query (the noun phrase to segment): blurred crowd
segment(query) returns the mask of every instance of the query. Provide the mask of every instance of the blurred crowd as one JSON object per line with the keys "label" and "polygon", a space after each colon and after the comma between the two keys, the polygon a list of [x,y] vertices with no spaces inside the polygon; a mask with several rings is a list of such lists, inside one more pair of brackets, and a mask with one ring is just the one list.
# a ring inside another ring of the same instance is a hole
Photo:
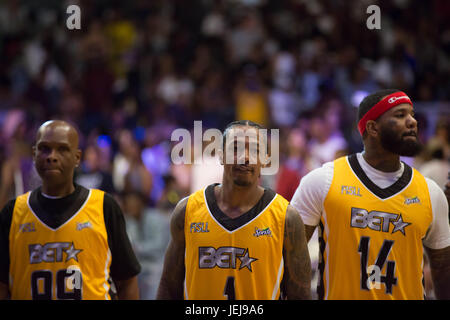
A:
{"label": "blurred crowd", "polygon": [[[179,200],[208,183],[221,181],[221,165],[174,165],[171,161],[171,134],[175,128],[193,129],[194,120],[201,120],[204,130],[211,128],[223,129],[227,123],[240,119],[254,120],[266,127],[280,129],[280,169],[275,176],[262,176],[262,183],[290,199],[304,174],[339,156],[361,151],[362,145],[356,126],[356,108],[365,95],[381,88],[395,88],[405,91],[419,107],[416,111],[425,151],[411,162],[442,186],[446,182],[450,155],[450,3],[444,0],[422,1],[417,0],[375,1],[288,0],[284,1],[253,0],[51,1],[11,1],[0,2],[0,208],[8,200],[39,185],[39,178],[34,170],[31,155],[36,130],[45,120],[58,118],[71,122],[79,129],[84,160],[75,177],[76,182],[87,187],[105,190],[117,198],[125,213],[129,235],[143,267],[140,280],[143,299],[154,298],[165,249],[169,240],[168,229],[169,214]],[[76,3],[81,9],[81,30],[66,29],[66,7]],[[378,3],[381,10],[381,30],[369,30],[366,26],[367,6]]]}

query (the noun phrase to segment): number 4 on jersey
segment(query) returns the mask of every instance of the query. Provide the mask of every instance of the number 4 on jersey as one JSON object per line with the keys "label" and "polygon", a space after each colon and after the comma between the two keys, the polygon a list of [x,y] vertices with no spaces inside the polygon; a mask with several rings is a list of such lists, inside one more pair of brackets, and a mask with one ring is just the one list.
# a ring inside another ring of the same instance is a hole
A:
{"label": "number 4 on jersey", "polygon": [[[386,261],[390,251],[395,241],[389,240],[384,240],[375,263],[376,268],[378,271],[382,270],[384,265],[386,264],[386,275],[381,275],[379,282],[385,284],[385,290],[386,294],[392,294],[392,286],[397,284],[397,279],[394,274],[395,274],[395,261]],[[361,237],[359,245],[358,251],[361,255],[361,288],[365,290],[370,290],[368,284],[369,276],[371,280],[372,280],[376,269],[371,267],[372,271],[370,275],[368,273],[368,257],[370,237]]]}
{"label": "number 4 on jersey", "polygon": [[236,300],[235,295],[235,279],[233,276],[229,276],[226,281],[226,282],[223,294],[227,299],[228,300]]}

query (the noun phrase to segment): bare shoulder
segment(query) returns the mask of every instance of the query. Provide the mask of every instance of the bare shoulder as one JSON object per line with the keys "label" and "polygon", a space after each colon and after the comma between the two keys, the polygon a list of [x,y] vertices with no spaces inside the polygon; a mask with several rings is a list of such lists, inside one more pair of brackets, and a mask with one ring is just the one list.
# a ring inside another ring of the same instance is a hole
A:
{"label": "bare shoulder", "polygon": [[179,239],[179,236],[184,234],[184,229],[185,217],[186,209],[189,197],[184,198],[178,202],[172,213],[171,217],[170,226],[172,235],[175,239]]}
{"label": "bare shoulder", "polygon": [[311,271],[311,266],[306,239],[304,225],[300,215],[294,207],[289,205],[286,212],[285,227],[283,251],[283,256],[285,260],[285,274],[282,283],[283,291],[287,299],[310,299]]}
{"label": "bare shoulder", "polygon": [[286,213],[285,224],[285,231],[284,233],[286,249],[289,249],[289,246],[292,246],[305,236],[305,229],[303,221],[299,213],[295,207],[288,205]]}
{"label": "bare shoulder", "polygon": [[428,257],[430,261],[435,267],[442,268],[447,268],[450,260],[450,246],[444,247],[446,248],[436,249],[432,249],[428,247],[424,246],[424,248]]}
{"label": "bare shoulder", "polygon": [[288,205],[286,213],[286,225],[290,230],[300,228],[304,228],[304,224],[302,219],[301,216],[296,208],[291,205]]}

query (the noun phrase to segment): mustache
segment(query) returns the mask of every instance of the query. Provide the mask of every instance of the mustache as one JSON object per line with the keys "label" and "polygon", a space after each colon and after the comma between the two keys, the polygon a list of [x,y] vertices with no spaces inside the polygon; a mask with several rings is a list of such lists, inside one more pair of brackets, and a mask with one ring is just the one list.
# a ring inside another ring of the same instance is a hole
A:
{"label": "mustache", "polygon": [[407,133],[403,134],[403,137],[408,136],[412,136],[417,137],[417,132],[415,131],[408,131]]}
{"label": "mustache", "polygon": [[245,171],[249,171],[253,172],[253,168],[249,166],[244,164],[239,164],[241,165],[236,165],[232,168],[239,170]]}

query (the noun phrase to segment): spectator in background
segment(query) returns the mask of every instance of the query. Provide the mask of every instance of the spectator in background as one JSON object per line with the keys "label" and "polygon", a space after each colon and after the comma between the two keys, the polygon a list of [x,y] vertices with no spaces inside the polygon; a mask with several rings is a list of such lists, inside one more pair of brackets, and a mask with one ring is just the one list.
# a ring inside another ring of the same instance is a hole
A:
{"label": "spectator in background", "polygon": [[112,109],[113,103],[113,87],[115,79],[108,62],[111,48],[102,28],[102,24],[98,21],[93,21],[88,31],[89,31],[83,39],[82,46],[82,50],[83,68],[81,76],[81,85],[85,106],[85,121],[87,130],[91,130],[99,126],[107,124],[108,115]]}
{"label": "spectator in background", "polygon": [[277,127],[286,127],[288,128],[293,126],[302,108],[302,101],[300,96],[294,89],[294,78],[287,76],[277,78],[276,86],[270,90],[268,100],[270,107],[271,118],[274,126]]}
{"label": "spectator in background", "polygon": [[439,119],[436,125],[436,129],[434,134],[427,142],[429,146],[433,149],[441,147],[443,154],[443,158],[449,160],[450,158],[450,117],[445,117],[443,114]]}
{"label": "spectator in background", "polygon": [[161,274],[165,250],[170,239],[169,231],[169,212],[171,211],[155,208],[151,208],[147,206],[148,200],[148,196],[136,190],[131,190],[122,194],[122,199],[124,210],[127,232],[134,251],[142,267],[141,273],[138,276],[138,280],[141,299],[152,300],[156,298],[156,294],[157,288]]}
{"label": "spectator in background", "polygon": [[146,167],[143,162],[141,156],[141,150],[138,144],[134,142],[131,146],[129,162],[129,167],[125,175],[124,180],[124,192],[136,191],[142,193],[148,199],[151,194],[153,184],[153,180],[152,175]]}
{"label": "spectator in background", "polygon": [[171,163],[169,145],[167,140],[163,139],[164,134],[164,130],[169,127],[163,126],[156,126],[156,125],[146,130],[145,145],[141,153],[141,158],[145,167],[152,177],[152,184],[150,188],[150,202],[154,207],[161,197],[164,186],[164,181],[163,177],[169,172]]}
{"label": "spectator in background", "polygon": [[162,193],[162,195],[157,204],[157,208],[165,212],[172,212],[178,202],[183,198],[189,195],[189,191],[179,186],[174,176],[169,174],[164,176],[164,183],[165,187]]}
{"label": "spectator in background", "polygon": [[100,168],[100,151],[96,145],[89,145],[85,150],[83,154],[83,160],[80,168],[76,171],[75,176],[75,182],[80,185],[86,188],[91,189],[99,189],[106,192],[111,194],[115,194],[115,191],[113,183],[111,174],[109,172],[105,171]]}
{"label": "spectator in background", "polygon": [[4,206],[8,200],[14,198],[30,189],[37,187],[40,183],[40,178],[34,168],[31,156],[31,147],[29,144],[22,141],[14,141],[8,150],[8,157],[5,162],[1,165],[0,180],[0,207]]}
{"label": "spectator in background", "polygon": [[191,180],[190,193],[203,188],[213,183],[220,183],[223,175],[223,166],[220,162],[220,158],[218,154],[204,154],[203,152],[209,143],[203,140],[201,159],[197,159],[197,161],[201,161],[197,164],[195,163],[195,159],[193,157],[193,162],[191,166]]}
{"label": "spectator in background", "polygon": [[114,156],[113,160],[112,169],[112,176],[115,189],[120,193],[124,190],[125,182],[125,177],[130,167],[130,163],[133,156],[133,153],[137,143],[134,139],[133,135],[129,130],[123,129],[117,135],[118,146],[118,150]]}
{"label": "spectator in background", "polygon": [[0,131],[0,136],[4,142],[3,146],[7,156],[4,162],[0,164],[0,207],[4,206],[8,200],[35,188],[41,184],[41,180],[34,167],[31,152],[31,145],[28,141],[27,131],[28,129],[25,113],[19,110],[12,110],[6,113],[5,118]]}
{"label": "spectator in background", "polygon": [[265,127],[269,122],[269,112],[267,102],[267,90],[261,79],[258,69],[253,65],[245,65],[242,71],[242,75],[238,80],[234,92],[234,96],[236,103],[236,119],[239,120],[247,119],[260,124]]}
{"label": "spectator in background", "polygon": [[450,171],[450,164],[449,159],[445,159],[444,156],[443,147],[439,147],[435,146],[435,148],[430,151],[431,155],[431,160],[421,165],[420,171],[424,176],[429,178],[435,181],[441,189],[444,189],[448,179],[447,175]]}
{"label": "spectator in background", "polygon": [[332,129],[322,115],[315,115],[311,121],[310,133],[311,137],[309,147],[312,163],[312,168],[317,168],[321,166],[325,163],[334,160],[337,152],[347,148],[347,142],[342,136],[339,131],[331,132]]}
{"label": "spectator in background", "polygon": [[276,187],[276,192],[280,194],[289,201],[290,201],[298,186],[303,175],[309,172],[310,168],[307,146],[307,141],[306,136],[303,130],[299,128],[294,128],[288,132],[286,157],[280,167],[277,178]]}
{"label": "spectator in background", "polygon": [[217,68],[206,73],[204,81],[202,81],[201,85],[197,91],[196,101],[201,113],[202,125],[209,128],[221,128],[234,119],[232,104],[228,90],[229,85],[226,80],[226,72],[221,68]]}
{"label": "spectator in background", "polygon": [[236,18],[235,26],[232,27],[226,39],[228,50],[229,63],[232,65],[237,65],[241,63],[250,56],[254,46],[263,39],[265,34],[263,22],[258,11],[256,10],[247,9],[243,8]]}

